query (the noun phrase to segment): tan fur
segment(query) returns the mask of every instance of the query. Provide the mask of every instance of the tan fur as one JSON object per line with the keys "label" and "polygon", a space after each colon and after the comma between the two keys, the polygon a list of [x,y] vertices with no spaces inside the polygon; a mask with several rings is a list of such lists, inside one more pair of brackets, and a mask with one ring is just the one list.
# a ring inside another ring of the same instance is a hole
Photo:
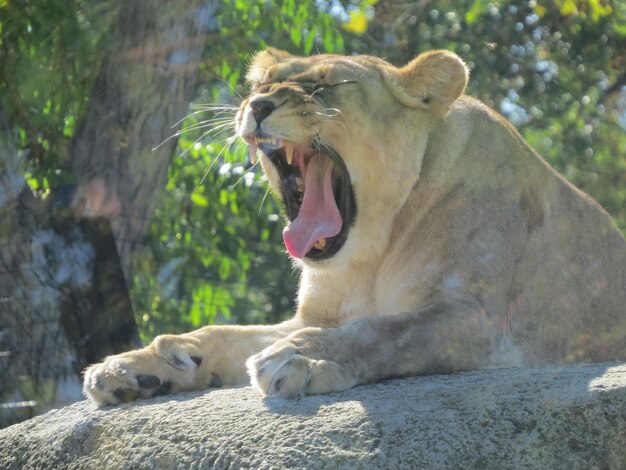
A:
{"label": "tan fur", "polygon": [[[242,384],[249,379],[265,395],[293,396],[304,393],[325,393],[393,376],[444,372],[494,366],[626,359],[626,241],[600,206],[563,179],[526,145],[516,131],[500,116],[476,100],[461,96],[467,84],[467,68],[457,56],[444,50],[425,53],[400,69],[374,57],[321,55],[302,59],[274,49],[256,55],[247,76],[254,90],[237,114],[238,133],[244,137],[254,132],[257,125],[249,107],[250,100],[266,99],[278,106],[261,124],[262,131],[270,135],[307,144],[316,136],[339,153],[350,171],[358,212],[346,242],[336,255],[323,261],[299,260],[302,276],[295,319],[276,326],[208,327],[185,335],[159,337],[145,349],[110,357],[86,370],[85,393],[98,403],[114,403],[161,392],[196,389],[215,384]],[[324,118],[321,106],[307,97],[299,82],[333,85],[345,81],[351,84],[334,87],[324,98],[339,114]],[[276,170],[264,155],[260,161],[274,189],[280,193]]]}

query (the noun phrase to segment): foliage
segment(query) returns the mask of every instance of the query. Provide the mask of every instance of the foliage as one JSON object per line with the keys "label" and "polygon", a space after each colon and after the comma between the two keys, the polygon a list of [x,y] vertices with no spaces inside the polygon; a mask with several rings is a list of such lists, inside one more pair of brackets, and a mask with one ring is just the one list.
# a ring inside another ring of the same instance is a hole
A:
{"label": "foliage", "polygon": [[136,259],[133,299],[136,311],[142,318],[143,334],[151,336],[164,330],[175,332],[217,322],[262,322],[279,320],[292,307],[295,279],[287,257],[282,254],[281,227],[276,202],[267,195],[265,186],[253,172],[246,170],[243,146],[237,151],[228,151],[223,143],[208,141],[194,142],[188,131],[180,141],[181,151],[170,164],[168,184],[143,246]]}
{"label": "foliage", "polygon": [[17,132],[20,148],[27,151],[26,173],[32,187],[46,194],[50,188],[73,180],[68,168],[69,148],[75,125],[84,109],[91,86],[97,72],[100,57],[97,52],[110,24],[114,10],[96,2],[73,0],[63,2],[51,0],[37,2],[15,0],[0,4],[0,110],[4,111]]}

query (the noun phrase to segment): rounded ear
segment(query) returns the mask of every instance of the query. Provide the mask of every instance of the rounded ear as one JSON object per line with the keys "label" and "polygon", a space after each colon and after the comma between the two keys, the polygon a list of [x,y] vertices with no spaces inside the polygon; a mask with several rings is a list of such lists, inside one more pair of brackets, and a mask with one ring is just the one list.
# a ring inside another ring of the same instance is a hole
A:
{"label": "rounded ear", "polygon": [[465,63],[454,53],[442,49],[421,54],[402,68],[386,67],[381,71],[391,91],[400,102],[411,107],[420,107],[430,109],[440,115],[444,115],[448,108],[465,90],[469,76],[469,70]]}
{"label": "rounded ear", "polygon": [[246,76],[246,80],[253,86],[262,82],[266,72],[270,67],[290,58],[294,57],[287,52],[269,47],[267,50],[258,52],[252,57]]}

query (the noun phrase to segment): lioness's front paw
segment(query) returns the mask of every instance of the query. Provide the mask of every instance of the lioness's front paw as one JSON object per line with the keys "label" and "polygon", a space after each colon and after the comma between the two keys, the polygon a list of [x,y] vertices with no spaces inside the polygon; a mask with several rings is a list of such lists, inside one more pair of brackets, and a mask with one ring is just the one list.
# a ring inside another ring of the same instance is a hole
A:
{"label": "lioness's front paw", "polygon": [[253,386],[266,396],[294,397],[306,394],[320,394],[344,390],[355,386],[358,382],[346,365],[341,365],[338,348],[332,348],[333,338],[329,337],[327,331],[315,328],[308,328],[299,331],[288,337],[278,341],[261,352],[249,358],[246,362],[247,369]]}
{"label": "lioness's front paw", "polygon": [[205,374],[201,374],[202,359],[198,345],[193,338],[169,335],[157,337],[154,342],[145,348],[108,357],[101,363],[90,366],[85,370],[83,391],[85,395],[100,405],[114,404],[176,392],[201,388]]}

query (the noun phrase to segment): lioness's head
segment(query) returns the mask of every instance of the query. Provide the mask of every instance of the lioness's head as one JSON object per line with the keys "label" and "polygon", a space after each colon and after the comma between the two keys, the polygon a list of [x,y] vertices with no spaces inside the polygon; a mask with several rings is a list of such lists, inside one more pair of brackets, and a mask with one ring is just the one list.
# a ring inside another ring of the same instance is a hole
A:
{"label": "lioness's head", "polygon": [[378,58],[367,56],[318,55],[306,58],[296,57],[282,51],[270,49],[254,55],[247,77],[252,93],[241,105],[236,120],[238,134],[249,144],[251,160],[255,161],[258,151],[262,166],[272,186],[282,199],[289,223],[284,231],[285,246],[292,256],[317,265],[322,260],[375,252],[386,243],[391,222],[417,180],[430,129],[466,87],[468,76],[467,66],[455,55],[444,50],[424,53],[400,69]]}

